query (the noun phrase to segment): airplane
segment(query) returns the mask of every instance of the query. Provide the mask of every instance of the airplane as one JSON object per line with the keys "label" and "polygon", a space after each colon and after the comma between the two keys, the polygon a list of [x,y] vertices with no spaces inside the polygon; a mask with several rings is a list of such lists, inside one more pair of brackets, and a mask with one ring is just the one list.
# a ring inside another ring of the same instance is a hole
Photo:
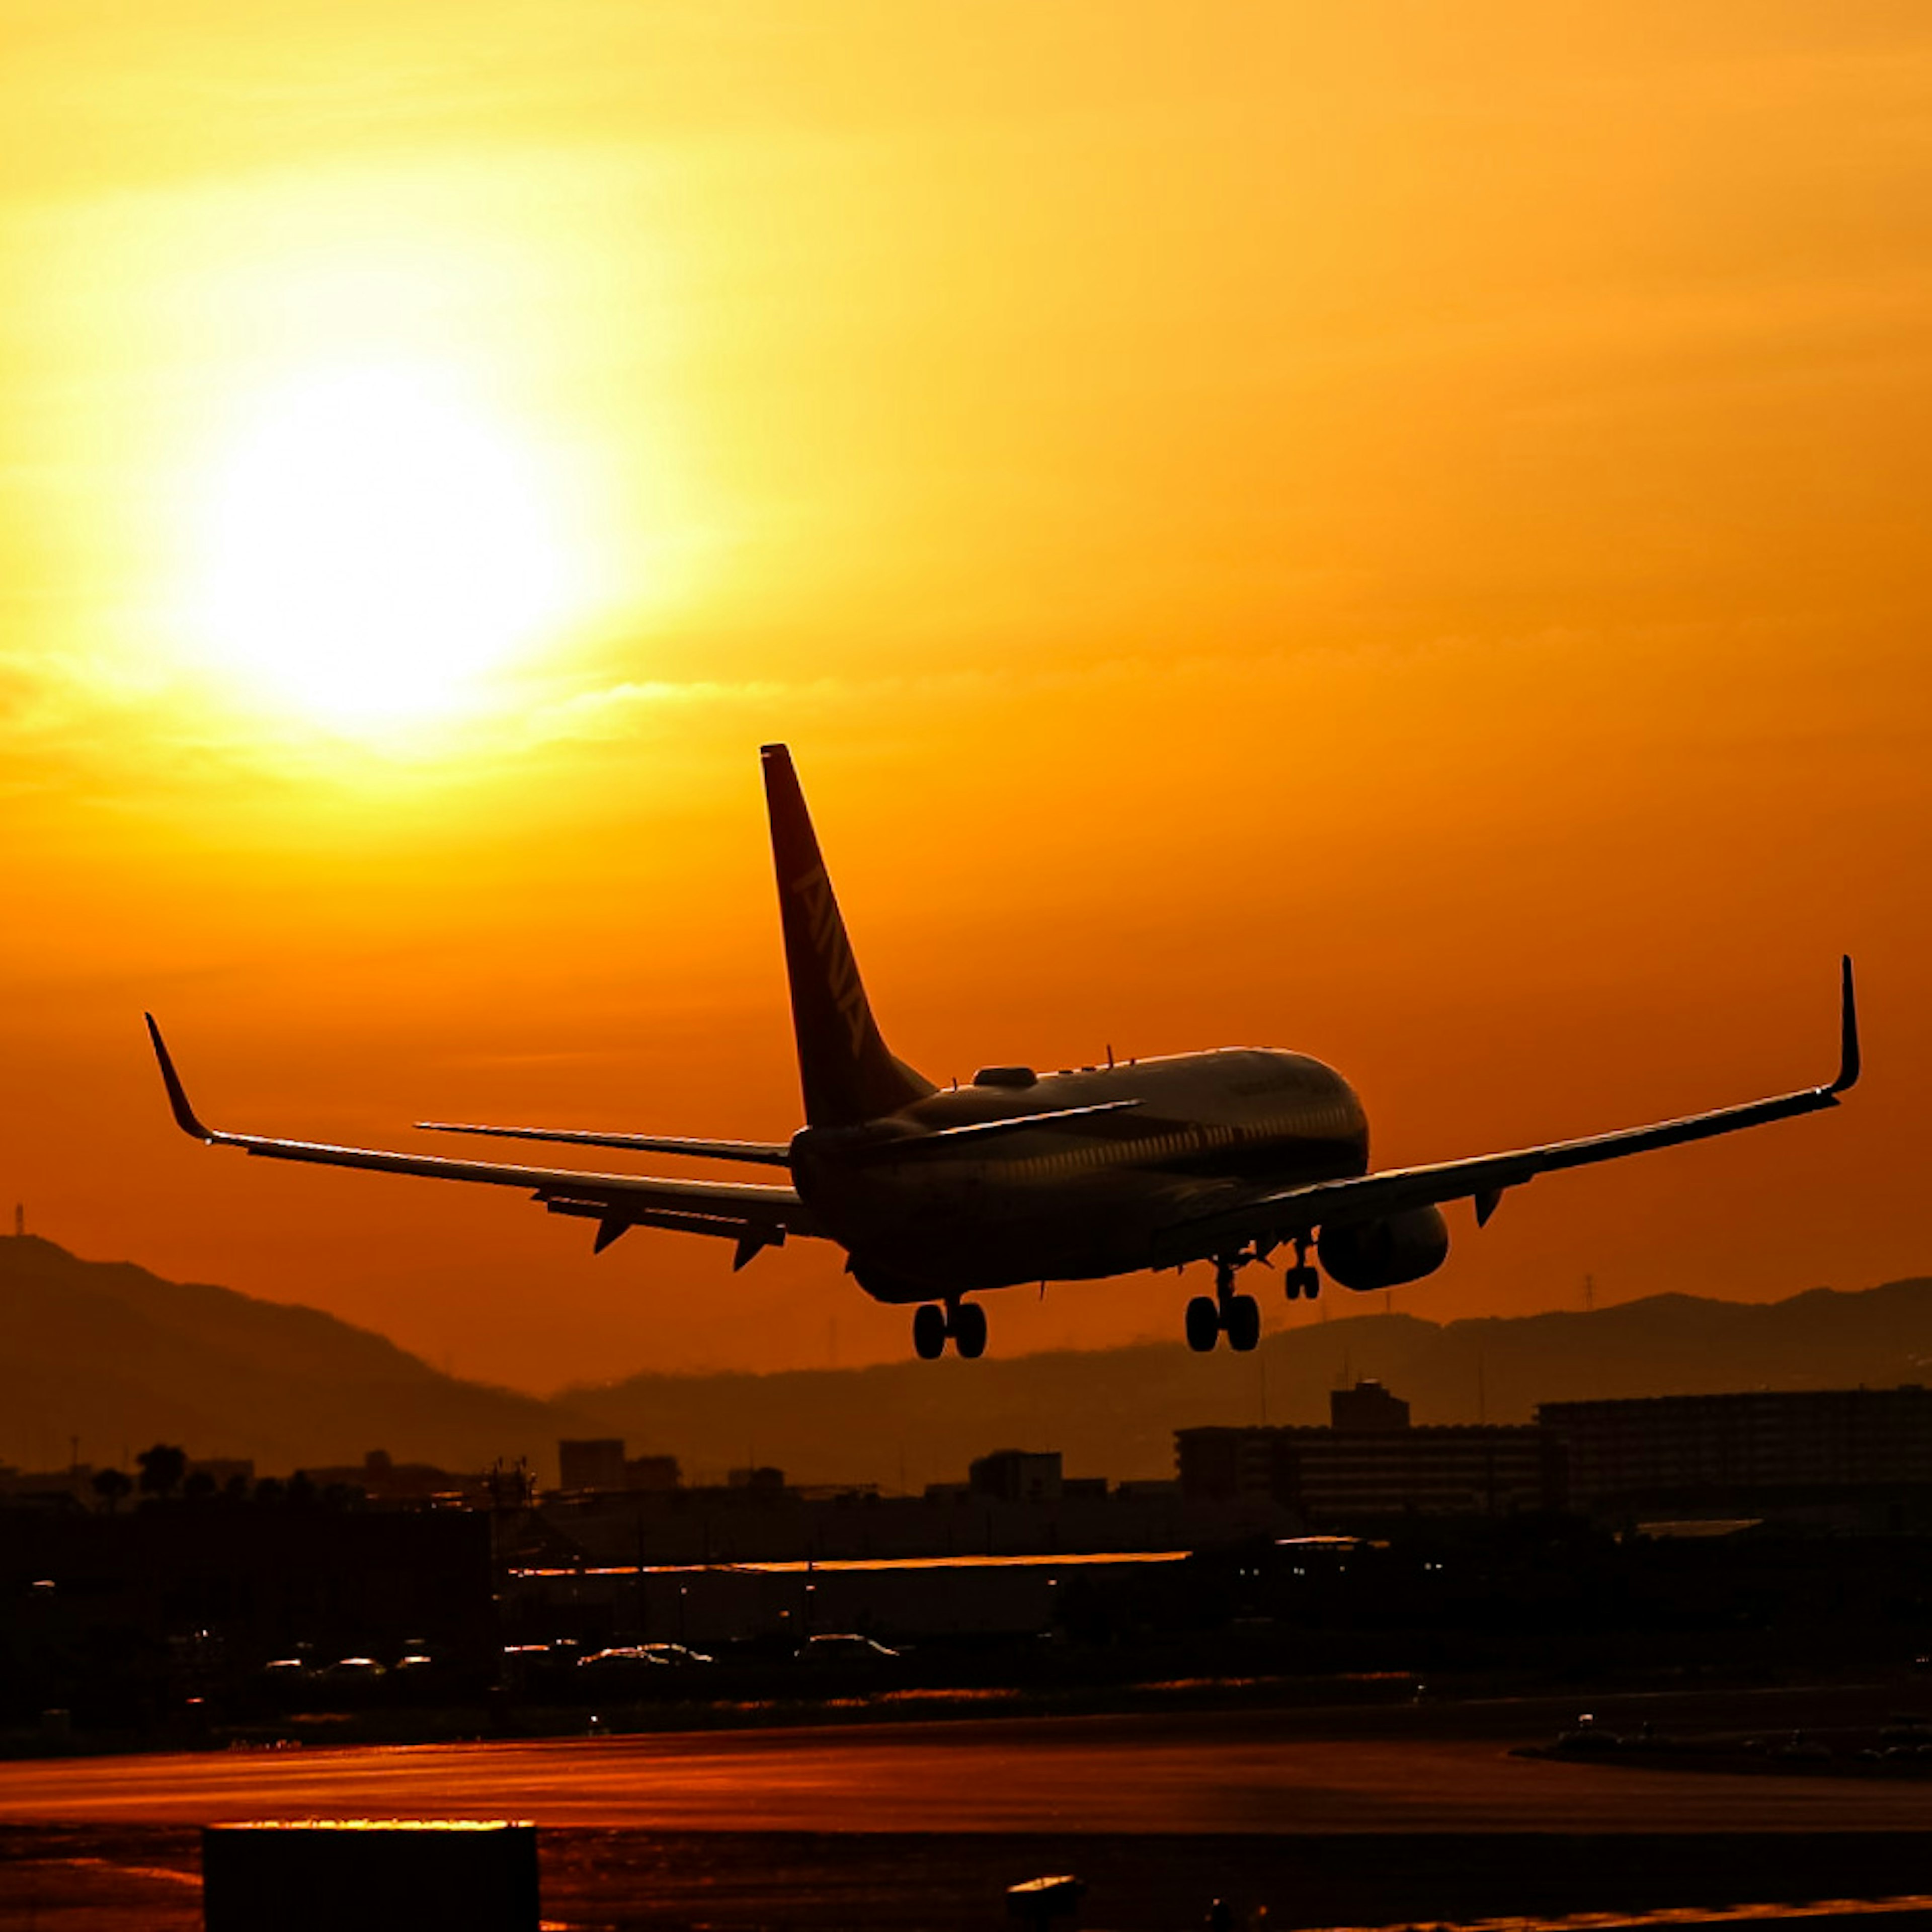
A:
{"label": "airplane", "polygon": [[1637,1127],[1470,1158],[1372,1172],[1363,1105],[1342,1075],[1314,1058],[1278,1049],[1223,1048],[1040,1072],[1018,1064],[983,1066],[968,1084],[940,1088],[891,1053],[873,1014],[788,747],[772,744],[760,752],[806,1121],[787,1142],[724,1141],[562,1129],[417,1122],[418,1130],[728,1161],[785,1171],[786,1184],[712,1181],[516,1165],[275,1138],[211,1130],[196,1115],[152,1013],[147,1027],[176,1124],[194,1138],[260,1156],[524,1189],[553,1213],[596,1222],[595,1253],[634,1226],[720,1237],[734,1244],[734,1270],[794,1236],[835,1242],[860,1288],[883,1304],[914,1305],[913,1346],[920,1358],[983,1354],[988,1324],[976,1294],[1009,1286],[1213,1264],[1215,1290],[1186,1303],[1184,1334],[1193,1351],[1254,1349],[1262,1330],[1258,1302],[1237,1288],[1240,1272],[1290,1244],[1295,1260],[1281,1276],[1288,1299],[1318,1294],[1323,1273],[1344,1288],[1367,1293],[1418,1281],[1442,1267],[1450,1246],[1443,1204],[1469,1199],[1480,1228],[1508,1191],[1543,1174],[1706,1138],[1835,1106],[1860,1076],[1852,960],[1841,960],[1840,1067],[1828,1084]]}

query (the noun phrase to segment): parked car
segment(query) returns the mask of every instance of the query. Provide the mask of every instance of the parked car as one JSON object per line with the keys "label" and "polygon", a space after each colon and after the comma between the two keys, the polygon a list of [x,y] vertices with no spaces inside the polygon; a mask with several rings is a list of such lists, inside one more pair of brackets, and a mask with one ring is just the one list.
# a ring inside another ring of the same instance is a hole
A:
{"label": "parked car", "polygon": [[795,1653],[796,1660],[806,1664],[845,1666],[876,1666],[900,1660],[901,1652],[859,1633],[822,1633],[812,1636]]}
{"label": "parked car", "polygon": [[670,1666],[710,1665],[716,1660],[712,1654],[694,1649],[682,1643],[668,1642],[654,1642],[636,1646],[640,1650],[648,1652],[659,1662]]}
{"label": "parked car", "polygon": [[616,1676],[644,1672],[669,1666],[670,1659],[654,1654],[658,1646],[611,1646],[579,1658],[577,1669],[600,1676]]}

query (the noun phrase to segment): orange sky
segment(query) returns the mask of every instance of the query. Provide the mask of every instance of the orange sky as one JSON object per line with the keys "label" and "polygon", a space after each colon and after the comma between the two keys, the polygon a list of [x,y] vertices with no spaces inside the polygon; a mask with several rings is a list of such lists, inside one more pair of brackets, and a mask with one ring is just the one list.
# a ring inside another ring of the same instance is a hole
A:
{"label": "orange sky", "polygon": [[[76,1250],[329,1308],[465,1372],[536,1388],[650,1366],[844,1363],[903,1353],[905,1322],[843,1281],[834,1250],[803,1244],[735,1277],[710,1244],[640,1232],[593,1262],[587,1235],[510,1196],[244,1162],[173,1133],[139,1032],[153,1005],[218,1125],[404,1144],[425,1115],[777,1137],[796,1113],[754,748],[793,742],[888,1036],[928,1073],[1234,1042],[1296,1046],[1340,1064],[1365,1096],[1382,1160],[1453,1156],[1746,1097],[1829,1073],[1837,952],[1859,958],[1870,1075],[1844,1113],[1529,1187],[1397,1305],[1438,1316],[1573,1306],[1669,1288],[1760,1298],[1932,1269],[1923,1198],[1932,752],[1924,451],[1932,445],[1932,22],[1911,5],[1244,7],[341,4],[300,16],[238,4],[0,4],[0,794],[8,830],[0,986],[0,1196]],[[995,1351],[1178,1333],[1183,1290],[1151,1278],[994,1298]],[[454,573],[374,597],[355,518],[389,492],[443,515]]]}

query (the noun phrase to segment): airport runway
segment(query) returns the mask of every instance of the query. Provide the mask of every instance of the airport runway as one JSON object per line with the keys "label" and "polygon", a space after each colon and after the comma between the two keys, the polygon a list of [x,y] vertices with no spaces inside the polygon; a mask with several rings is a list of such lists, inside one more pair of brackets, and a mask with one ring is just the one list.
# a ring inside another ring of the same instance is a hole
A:
{"label": "airport runway", "polygon": [[1920,1832],[1932,1824],[1932,1782],[1822,1776],[1762,1775],[1522,1759],[1509,1745],[1548,1737],[1544,1713],[1468,1711],[1460,1724],[1357,1724],[1353,1735],[1318,1736],[1291,1714],[1265,1712],[890,1724],[384,1748],[316,1748],[0,1764],[0,1822],[184,1825],[250,1817],[514,1816],[544,1825],[658,1833],[761,1831],[832,1834],[1221,1834]]}

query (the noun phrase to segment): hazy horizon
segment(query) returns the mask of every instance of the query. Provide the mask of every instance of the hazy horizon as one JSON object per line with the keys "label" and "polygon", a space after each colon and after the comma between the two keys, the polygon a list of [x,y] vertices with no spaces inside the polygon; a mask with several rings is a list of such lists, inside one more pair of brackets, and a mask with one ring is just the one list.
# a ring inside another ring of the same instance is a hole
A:
{"label": "hazy horizon", "polygon": [[[1274,1304],[1270,1304],[1269,1336],[1299,1327],[1388,1315],[1409,1318],[1438,1328],[1471,1319],[1519,1319],[1545,1315],[1600,1312],[1672,1296],[1742,1307],[1764,1306],[1816,1292],[1858,1295],[1932,1279],[1932,1267],[1879,1282],[1818,1282],[1778,1295],[1731,1295],[1675,1288],[1642,1289],[1618,1298],[1580,1288],[1572,1302],[1502,1313],[1452,1314],[1429,1306],[1425,1283],[1402,1290],[1354,1294],[1330,1288],[1310,1324],[1274,1320]],[[474,1374],[407,1347],[376,1322],[362,1322],[351,1326],[401,1348],[430,1370],[482,1386],[550,1402],[659,1374],[693,1379],[742,1374],[758,1376],[874,1367],[908,1362],[908,1351],[890,1347],[865,1358],[805,1359],[758,1367],[731,1361],[688,1361],[670,1366],[658,1361],[608,1362],[597,1372],[548,1384]],[[1098,1340],[1084,1334],[988,1355],[991,1360],[1019,1360],[1046,1354],[1100,1353],[1144,1347],[1180,1348],[1181,1337],[1158,1326],[1142,1333]],[[131,1254],[80,1255],[44,1231],[30,1228],[26,1232],[86,1267],[131,1267],[173,1286],[177,1283]],[[322,1300],[287,1298],[236,1288],[232,1284],[191,1278],[178,1284],[244,1294],[273,1309],[328,1312]]]}
{"label": "hazy horizon", "polygon": [[1192,1353],[1179,1339],[934,1364],[902,1358],[845,1368],[624,1375],[542,1395],[446,1378],[375,1332],[347,1327],[324,1313],[160,1278],[134,1264],[87,1261],[40,1239],[0,1244],[0,1460],[36,1471],[130,1461],[147,1442],[176,1442],[196,1457],[249,1456],[261,1474],[362,1466],[370,1450],[461,1472],[526,1459],[544,1483],[554,1481],[560,1439],[618,1436],[633,1454],[676,1456],[687,1484],[723,1483],[732,1468],[773,1463],[796,1482],[911,1490],[962,1478],[972,1459],[1003,1447],[1059,1450],[1070,1474],[1145,1480],[1171,1474],[1175,1430],[1209,1424],[1324,1423],[1333,1390],[1374,1378],[1407,1402],[1416,1424],[1527,1423],[1544,1402],[1626,1396],[1922,1384],[1932,1356],[1932,1276],[1796,1296],[1768,1306],[1664,1295],[1586,1312],[1442,1322],[1359,1300],[1332,1322],[1278,1331],[1255,1354]]}

